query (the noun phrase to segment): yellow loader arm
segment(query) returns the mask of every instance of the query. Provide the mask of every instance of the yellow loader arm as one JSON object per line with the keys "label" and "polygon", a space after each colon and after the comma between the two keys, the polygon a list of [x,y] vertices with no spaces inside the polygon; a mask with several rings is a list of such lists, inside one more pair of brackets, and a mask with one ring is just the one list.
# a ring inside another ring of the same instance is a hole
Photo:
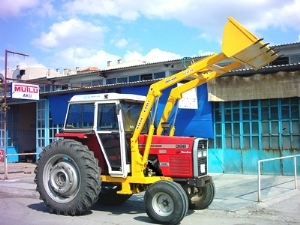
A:
{"label": "yellow loader arm", "polygon": [[[180,86],[178,86],[172,89],[169,96],[167,101],[160,121],[157,127],[157,131],[156,133],[157,135],[161,135],[163,131],[162,123],[168,122],[167,121],[171,113],[173,108],[177,101],[178,100],[182,98],[182,94],[187,91],[199,86],[202,84],[207,82],[233,69],[237,68],[243,64],[240,63],[236,61],[226,66],[218,68],[218,72],[216,71],[211,71],[207,72],[197,73],[198,77]],[[169,132],[169,136],[174,136],[175,132],[175,127],[174,125],[175,121],[175,117],[174,120],[172,124]]]}
{"label": "yellow loader arm", "polygon": [[[153,106],[161,95],[163,90],[184,80],[192,79],[187,85],[183,85],[171,92],[173,96],[169,98],[168,105],[165,110],[169,111],[173,108],[174,103],[183,92],[195,87],[231,70],[243,64],[255,69],[258,69],[276,59],[278,56],[270,47],[247,30],[240,24],[237,21],[230,17],[224,28],[222,47],[222,53],[209,56],[202,59],[192,64],[185,69],[171,76],[165,78],[151,85],[149,90],[131,140],[131,149],[132,155],[131,159],[132,167],[132,175],[143,176],[143,171],[146,167],[154,130],[154,118],[151,122],[145,147],[144,153],[142,156],[139,151],[138,139]],[[232,59],[234,62],[228,66],[222,67],[215,64],[219,63],[228,58]],[[163,121],[166,121],[169,112],[164,113]],[[156,105],[153,117],[155,118],[157,107],[157,103]]]}

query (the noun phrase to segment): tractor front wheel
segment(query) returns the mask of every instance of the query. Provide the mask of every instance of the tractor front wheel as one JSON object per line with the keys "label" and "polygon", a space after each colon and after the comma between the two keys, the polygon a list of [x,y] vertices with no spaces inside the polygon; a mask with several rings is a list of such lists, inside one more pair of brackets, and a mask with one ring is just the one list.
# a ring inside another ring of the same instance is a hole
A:
{"label": "tractor front wheel", "polygon": [[40,195],[40,199],[44,201],[45,205],[50,208],[50,212],[67,215],[77,215],[82,213],[91,207],[97,199],[101,189],[100,169],[98,166],[98,161],[94,156],[93,152],[89,150],[86,146],[79,142],[69,139],[66,139],[53,142],[43,150],[37,162],[37,166],[35,170],[35,182],[38,188],[36,188]]}
{"label": "tractor front wheel", "polygon": [[208,185],[204,187],[199,188],[201,187],[184,186],[184,189],[186,193],[187,197],[189,201],[189,209],[199,210],[207,208],[212,202],[214,198],[215,193],[215,189],[214,182],[213,182]]}
{"label": "tractor front wheel", "polygon": [[149,217],[153,222],[161,224],[177,224],[184,218],[187,213],[188,209],[188,200],[186,195],[182,187],[176,183],[171,181],[162,180],[152,184],[146,191],[144,198],[145,208],[146,206],[146,212]]}

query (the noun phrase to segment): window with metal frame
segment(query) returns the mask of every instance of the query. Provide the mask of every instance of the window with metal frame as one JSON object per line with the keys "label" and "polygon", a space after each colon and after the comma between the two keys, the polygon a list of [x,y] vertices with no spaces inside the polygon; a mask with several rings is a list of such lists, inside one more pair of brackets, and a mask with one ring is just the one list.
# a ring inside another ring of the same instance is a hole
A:
{"label": "window with metal frame", "polygon": [[140,75],[136,75],[132,76],[129,76],[129,82],[141,81],[140,80]]}
{"label": "window with metal frame", "polygon": [[19,109],[18,105],[11,105],[9,111],[7,111],[7,146],[12,146],[12,147],[17,145],[19,137],[18,138],[19,130]]}
{"label": "window with metal frame", "polygon": [[156,73],[153,74],[154,79],[165,78],[165,72],[158,72]]}
{"label": "window with metal frame", "polygon": [[103,85],[103,79],[99,80],[92,81],[92,86],[96,86]]}
{"label": "window with metal frame", "polygon": [[54,136],[56,135],[54,134],[58,133],[63,126],[63,124],[53,124],[51,114],[49,108],[49,104],[48,100],[44,99],[40,99],[37,103],[37,119],[36,117],[37,123],[36,135],[37,141],[37,147],[41,149],[46,146],[50,144],[50,143],[59,139],[61,139]]}
{"label": "window with metal frame", "polygon": [[4,147],[4,141],[5,143],[4,139],[5,137],[4,124],[4,112],[0,112],[0,146],[3,147]]}
{"label": "window with metal frame", "polygon": [[94,112],[94,104],[92,103],[85,103],[83,104],[70,104],[68,110],[68,112],[65,129],[91,129],[93,128]]}
{"label": "window with metal frame", "polygon": [[116,78],[107,78],[106,80],[106,84],[115,84],[116,82]]}
{"label": "window with metal frame", "polygon": [[37,147],[41,148],[45,147],[48,143],[46,143],[48,130],[46,129],[48,122],[46,119],[46,100],[42,99],[37,102],[37,119],[36,117],[37,123],[36,137],[37,141]]}
{"label": "window with metal frame", "polygon": [[127,83],[128,81],[128,77],[120,77],[122,78],[117,78],[117,83]]}
{"label": "window with metal frame", "polygon": [[263,149],[267,150],[278,149],[287,150],[296,149],[300,149],[300,124],[299,120],[300,116],[300,97],[292,97],[294,98],[276,99],[254,100],[227,102],[217,102],[213,103],[215,139],[211,142],[210,147],[214,148],[231,149]]}

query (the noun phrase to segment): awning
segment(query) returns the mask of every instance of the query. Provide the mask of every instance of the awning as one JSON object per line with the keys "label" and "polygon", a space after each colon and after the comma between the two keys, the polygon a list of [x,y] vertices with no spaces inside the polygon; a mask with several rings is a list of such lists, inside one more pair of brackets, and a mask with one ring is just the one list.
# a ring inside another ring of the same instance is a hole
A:
{"label": "awning", "polygon": [[264,99],[279,98],[300,97],[300,71],[294,71],[292,72],[278,72],[274,74],[256,74],[252,76],[245,77],[239,76],[233,76],[219,77],[215,79],[208,82],[208,101],[214,101],[218,102],[223,101],[236,101],[245,100]]}
{"label": "awning", "polygon": [[50,112],[51,114],[53,124],[63,124],[65,119],[68,103],[72,96],[73,96],[77,93],[73,93],[69,94],[59,95],[48,96]]}

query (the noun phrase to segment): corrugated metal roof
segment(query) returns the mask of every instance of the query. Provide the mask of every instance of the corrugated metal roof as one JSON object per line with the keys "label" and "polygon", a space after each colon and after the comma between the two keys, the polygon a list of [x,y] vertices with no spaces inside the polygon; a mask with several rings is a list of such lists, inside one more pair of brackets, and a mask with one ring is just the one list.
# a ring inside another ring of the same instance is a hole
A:
{"label": "corrugated metal roof", "polygon": [[126,82],[114,84],[100,85],[86,87],[78,88],[72,88],[63,90],[59,90],[44,92],[40,93],[41,96],[46,96],[50,95],[59,94],[70,93],[78,91],[95,91],[100,90],[98,91],[104,90],[117,88],[124,87],[136,86],[143,85],[149,85],[160,80],[162,80],[162,78],[158,79],[155,79],[142,81],[138,81],[125,83]]}
{"label": "corrugated metal roof", "polygon": [[[121,63],[118,67],[114,67],[101,70],[101,72],[112,71],[122,69],[124,69],[136,67],[146,66],[148,65],[159,64],[164,63],[162,62],[154,62],[150,63],[146,63],[137,65],[132,65],[122,66],[122,65]],[[169,61],[164,61],[164,62],[168,62]]]}
{"label": "corrugated metal roof", "polygon": [[271,46],[276,48],[277,47],[285,46],[294,45],[300,45],[300,42],[293,42],[295,43],[291,43],[281,44]]}
{"label": "corrugated metal roof", "polygon": [[258,70],[257,71],[251,68],[243,69],[239,69],[233,70],[224,75],[229,75],[250,75],[248,74],[253,75],[254,73],[258,73],[263,74],[276,72],[281,71],[285,71],[289,72],[293,71],[300,70],[300,61],[299,63],[287,64],[281,65],[265,66]]}
{"label": "corrugated metal roof", "polygon": [[[74,92],[79,91],[91,91],[100,90],[98,91],[117,88],[134,86],[145,85],[149,85],[160,80],[162,80],[162,78],[158,79],[155,79],[142,81],[138,81],[125,83],[125,82],[121,83],[102,85],[93,86],[80,88],[72,88],[64,90],[58,90],[54,91],[42,92],[41,95],[44,96],[56,94],[61,94]],[[239,69],[231,71],[223,75],[224,76],[233,76],[237,75],[244,76],[248,76],[256,74],[268,74],[277,72],[281,71],[285,71],[290,72],[300,70],[300,63],[296,63],[292,64],[281,65],[271,66],[266,66],[258,70],[254,70],[250,68],[248,69]]]}

